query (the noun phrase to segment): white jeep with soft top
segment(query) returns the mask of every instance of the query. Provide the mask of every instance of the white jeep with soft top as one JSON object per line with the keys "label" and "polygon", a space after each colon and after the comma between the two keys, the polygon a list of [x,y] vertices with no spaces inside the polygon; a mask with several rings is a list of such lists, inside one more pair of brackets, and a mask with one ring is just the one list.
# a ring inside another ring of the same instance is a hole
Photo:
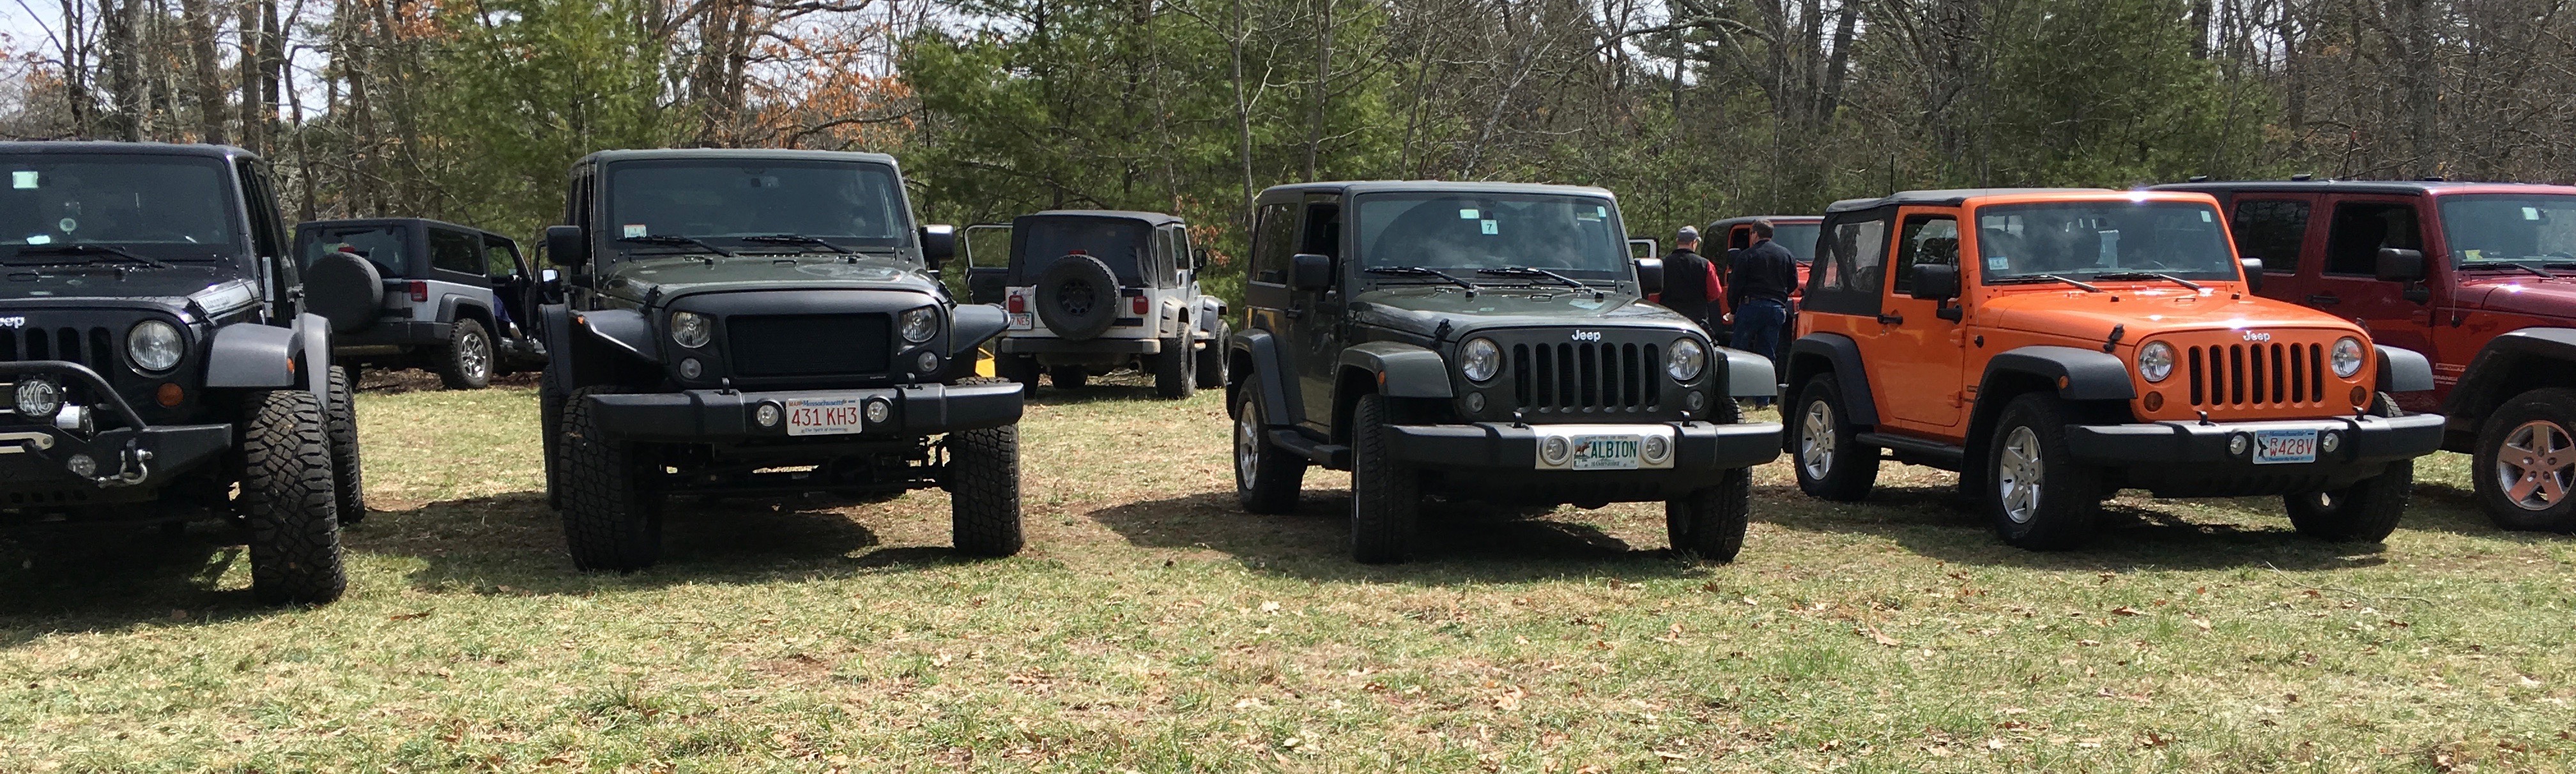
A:
{"label": "white jeep with soft top", "polygon": [[1201,292],[1186,224],[1176,216],[1147,212],[1063,210],[1023,215],[1010,224],[975,226],[969,230],[1008,230],[1011,247],[1006,264],[974,266],[969,253],[969,299],[1005,307],[1010,325],[995,345],[996,373],[1034,390],[1042,373],[1062,388],[1080,387],[1092,376],[1131,366],[1154,375],[1158,396],[1185,399],[1197,388],[1217,388],[1225,383],[1222,343],[1230,333],[1224,301]]}

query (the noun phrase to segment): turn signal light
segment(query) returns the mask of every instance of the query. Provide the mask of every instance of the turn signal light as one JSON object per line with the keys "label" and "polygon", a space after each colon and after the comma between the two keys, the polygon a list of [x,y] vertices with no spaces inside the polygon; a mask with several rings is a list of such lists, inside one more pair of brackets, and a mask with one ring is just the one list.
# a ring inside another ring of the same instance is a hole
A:
{"label": "turn signal light", "polygon": [[2360,386],[2356,386],[2352,388],[2350,397],[2352,405],[2359,406],[2366,406],[2370,401],[2370,392],[2367,388]]}
{"label": "turn signal light", "polygon": [[406,283],[408,292],[412,301],[416,303],[424,303],[428,301],[428,289],[425,281],[411,281]]}
{"label": "turn signal light", "polygon": [[184,401],[185,397],[183,388],[174,383],[163,383],[156,391],[157,402],[164,407],[176,407]]}
{"label": "turn signal light", "polygon": [[2165,396],[2160,392],[2151,392],[2144,398],[2144,406],[2150,412],[2162,410],[2165,402]]}

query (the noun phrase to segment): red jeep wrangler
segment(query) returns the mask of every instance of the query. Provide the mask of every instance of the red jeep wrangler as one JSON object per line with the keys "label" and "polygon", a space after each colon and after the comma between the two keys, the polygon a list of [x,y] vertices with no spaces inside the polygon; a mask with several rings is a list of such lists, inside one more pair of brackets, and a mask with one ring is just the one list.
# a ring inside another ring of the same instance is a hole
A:
{"label": "red jeep wrangler", "polygon": [[1838,203],[1830,207],[1789,363],[1788,447],[1802,491],[1825,499],[1854,500],[1867,496],[1883,452],[1901,461],[1955,470],[2006,543],[2039,550],[2073,547],[2092,533],[2099,502],[2122,488],[2146,489],[2161,497],[2282,496],[2299,531],[2331,539],[2378,541],[2394,530],[2412,486],[2412,459],[2436,450],[2443,418],[2402,415],[2385,393],[2431,389],[2430,366],[2415,352],[2371,345],[2364,330],[2334,316],[2249,294],[2216,202],[2202,193],[2024,189],[1914,192]]}
{"label": "red jeep wrangler", "polygon": [[2576,187],[2506,184],[2294,180],[2182,184],[2161,188],[2213,193],[2229,211],[2239,253],[2265,259],[2262,295],[2310,306],[2362,324],[2381,343],[2422,353],[2433,362],[2435,389],[2400,401],[2408,410],[2438,411],[2451,417],[2443,448],[2472,455],[2476,498],[2500,527],[2576,531],[2576,439],[2576,250]]}

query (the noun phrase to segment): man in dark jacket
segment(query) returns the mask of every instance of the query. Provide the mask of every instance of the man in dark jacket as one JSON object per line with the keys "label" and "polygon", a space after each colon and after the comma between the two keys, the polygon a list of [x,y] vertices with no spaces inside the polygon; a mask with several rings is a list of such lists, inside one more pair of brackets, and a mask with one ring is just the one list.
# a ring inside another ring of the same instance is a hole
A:
{"label": "man in dark jacket", "polygon": [[1713,330],[1712,319],[1723,310],[1717,306],[1724,295],[1714,263],[1697,253],[1700,241],[1699,232],[1692,226],[1683,226],[1677,234],[1675,250],[1663,259],[1665,286],[1655,301],[1683,315],[1705,330]]}
{"label": "man in dark jacket", "polygon": [[[1778,361],[1777,345],[1789,313],[1789,297],[1797,282],[1795,257],[1789,250],[1772,241],[1775,226],[1767,220],[1756,220],[1750,226],[1755,243],[1733,253],[1726,285],[1726,305],[1732,312],[1725,319],[1733,324],[1733,347]],[[1756,399],[1755,406],[1769,406],[1769,399]]]}

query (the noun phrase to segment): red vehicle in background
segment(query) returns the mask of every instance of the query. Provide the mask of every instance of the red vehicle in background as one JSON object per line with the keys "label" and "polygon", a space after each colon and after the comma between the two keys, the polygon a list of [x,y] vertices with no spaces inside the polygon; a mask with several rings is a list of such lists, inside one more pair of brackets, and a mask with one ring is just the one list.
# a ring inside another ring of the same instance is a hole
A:
{"label": "red vehicle in background", "polygon": [[2449,417],[2444,448],[2472,455],[2477,500],[2499,526],[2510,529],[2576,531],[2576,367],[2576,187],[2431,181],[2293,181],[2197,182],[2156,187],[2214,194],[2227,211],[2240,255],[2264,260],[2258,293],[2340,315],[2366,326],[2377,343],[2415,350],[2433,361],[2435,391],[2400,395],[2409,411],[2437,411]]}
{"label": "red vehicle in background", "polygon": [[1751,224],[1757,220],[1770,220],[1774,226],[1774,240],[1791,251],[1798,263],[1799,288],[1804,289],[1815,253],[1823,217],[1814,215],[1778,215],[1774,216],[1742,216],[1717,221],[1705,229],[1704,238],[1720,247],[1703,253],[1719,265],[1722,272],[1728,268],[1732,251],[1750,246],[1753,242]]}

